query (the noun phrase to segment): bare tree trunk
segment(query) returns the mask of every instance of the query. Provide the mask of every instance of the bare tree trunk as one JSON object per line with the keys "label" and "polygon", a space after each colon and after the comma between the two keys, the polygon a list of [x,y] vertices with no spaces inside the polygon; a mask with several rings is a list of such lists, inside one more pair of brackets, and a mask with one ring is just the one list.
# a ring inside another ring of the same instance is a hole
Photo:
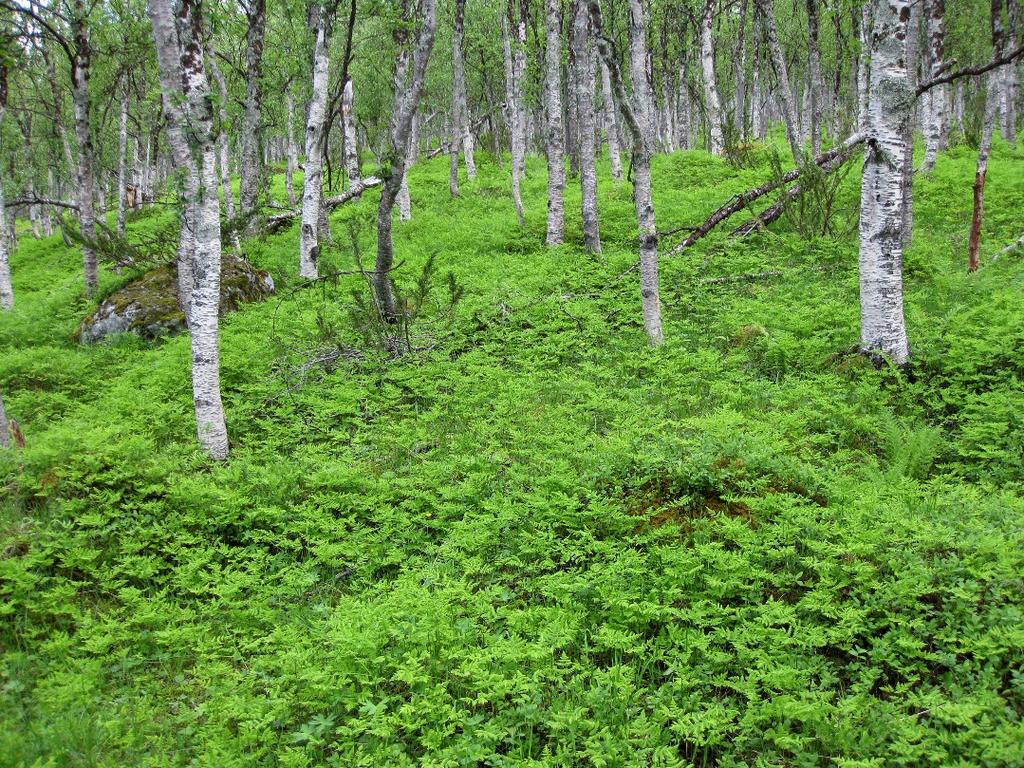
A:
{"label": "bare tree trunk", "polygon": [[[913,232],[913,178],[914,172],[913,161],[914,133],[917,103],[915,98],[911,103],[905,129],[906,133],[904,142],[905,160],[903,167],[903,179],[902,183],[903,195],[903,219],[902,228],[904,249],[911,247]],[[912,2],[909,7],[910,17],[907,23],[907,36],[905,42],[905,50],[907,74],[907,80],[912,92],[916,90],[920,48],[920,15]]]}
{"label": "bare tree trunk", "polygon": [[332,22],[328,3],[322,2],[311,6],[310,22],[315,31],[315,38],[312,62],[312,85],[305,132],[303,194],[300,233],[300,247],[299,272],[301,277],[309,279],[318,277],[319,241],[319,219],[321,214],[323,194],[323,138],[329,81],[329,51]]}
{"label": "bare tree trunk", "polygon": [[126,200],[127,190],[127,147],[128,135],[127,131],[128,123],[128,93],[126,85],[121,94],[119,133],[117,191],[118,201],[116,227],[118,234],[123,236],[125,231]]}
{"label": "bare tree trunk", "polygon": [[[926,152],[923,165],[924,170],[929,171],[934,168],[938,152],[944,147],[944,125],[946,109],[946,90],[943,84],[930,90],[925,115],[925,134]],[[930,77],[937,77],[943,71],[944,45],[944,0],[925,0],[924,12],[926,20],[930,70]]]}
{"label": "bare tree trunk", "polygon": [[6,449],[10,447],[10,441],[8,427],[8,420],[5,409],[2,394],[0,394],[0,448]]}
{"label": "bare tree trunk", "polygon": [[903,166],[906,161],[905,141],[913,95],[908,80],[905,56],[909,14],[909,0],[871,0],[874,16],[866,150],[862,181],[860,227],[860,284],[861,342],[863,351],[882,354],[898,365],[906,364],[909,355],[903,308],[903,285],[902,276]]}
{"label": "bare tree trunk", "polygon": [[[991,149],[994,130],[1003,93],[1001,88],[1004,78],[1004,74],[1001,68],[995,68],[988,73],[985,106],[973,193],[973,208],[968,250],[968,272],[975,272],[979,265],[980,239],[984,209],[984,194],[986,182],[988,160]],[[994,55],[999,56],[1003,51],[1002,0],[991,0],[991,32]]]}
{"label": "bare tree trunk", "polygon": [[353,109],[354,91],[353,83],[351,78],[345,83],[342,100],[342,114],[344,145],[344,163],[349,184],[354,184],[361,179],[355,122]]}
{"label": "bare tree trunk", "polygon": [[623,173],[618,136],[618,124],[608,65],[602,59],[600,63],[604,121],[606,140],[608,146],[613,178],[618,181],[622,178]]}
{"label": "bare tree trunk", "polygon": [[596,119],[593,99],[595,87],[596,49],[589,44],[589,13],[585,3],[581,0],[574,4],[570,43],[577,65],[578,76],[575,82],[570,84],[575,93],[579,120],[579,143],[582,221],[585,247],[592,253],[601,253],[601,247],[597,201],[597,179],[595,163],[595,149]]}
{"label": "bare tree trunk", "polygon": [[263,56],[266,23],[265,0],[249,0],[246,9],[247,26],[245,56],[246,78],[246,93],[240,133],[241,146],[240,177],[240,208],[242,216],[251,216],[247,230],[252,231],[256,217],[252,215],[259,206],[264,179],[262,160],[262,78]]}
{"label": "bare tree trunk", "polygon": [[741,0],[740,11],[738,26],[737,54],[735,58],[735,76],[736,82],[735,105],[735,120],[737,135],[741,141],[745,141],[747,137],[747,123],[746,116],[747,104],[746,95],[747,83],[746,78],[747,56],[746,35],[748,0]]}
{"label": "bare tree trunk", "polygon": [[[0,310],[7,311],[12,310],[14,299],[9,262],[9,256],[6,232],[6,211],[2,183],[0,183]],[[8,100],[8,64],[0,58],[0,128],[2,128]],[[7,447],[7,422],[2,410],[2,399],[0,399],[0,434],[2,438],[0,445]]]}
{"label": "bare tree trunk", "polygon": [[[513,54],[509,23],[503,17],[502,24],[503,52],[504,57],[506,88],[506,110],[510,136],[511,172],[511,183],[512,195],[519,226],[525,225],[520,187],[520,180],[525,152],[525,140],[522,111],[519,105],[520,97],[520,86],[516,63],[518,56]],[[522,35],[525,39],[525,20],[520,19],[516,27],[522,27]]]}
{"label": "bare tree trunk", "polygon": [[639,232],[640,277],[642,310],[645,330],[651,346],[658,346],[664,342],[661,319],[657,254],[658,239],[651,187],[651,157],[653,153],[654,133],[653,119],[654,109],[653,97],[646,74],[647,49],[644,12],[640,0],[629,0],[630,72],[634,90],[632,107],[629,102],[609,41],[603,36],[603,28],[598,0],[588,0],[595,39],[600,53],[608,67],[620,108],[634,137],[633,166],[634,200]]}
{"label": "bare tree trunk", "polygon": [[200,0],[150,0],[149,8],[158,60],[164,107],[173,130],[168,132],[176,165],[185,172],[184,206],[194,214],[195,251],[193,256],[194,278],[189,318],[191,338],[193,395],[199,442],[209,457],[215,460],[225,459],[229,451],[219,380],[219,338],[218,325],[221,257],[219,209],[213,130],[212,102],[205,72],[202,41],[203,31]]}
{"label": "bare tree trunk", "polygon": [[[218,158],[221,186],[223,192],[225,217],[229,220],[235,219],[236,214],[230,172],[230,157],[228,132],[229,118],[227,110],[228,98],[228,91],[225,79],[217,63],[213,48],[209,46],[207,50],[207,63],[218,90],[218,118],[221,126],[218,136]],[[149,165],[149,147],[147,143],[147,168]]]}
{"label": "bare tree trunk", "polygon": [[392,211],[404,174],[412,123],[423,89],[427,66],[433,45],[436,27],[435,0],[423,0],[421,7],[421,23],[412,60],[412,74],[408,82],[396,80],[394,109],[391,122],[390,141],[394,160],[383,186],[377,215],[378,243],[375,271],[372,280],[379,309],[385,320],[397,317],[398,310],[391,284],[390,272],[394,262],[392,231]]}
{"label": "bare tree trunk", "polygon": [[790,84],[785,58],[779,41],[775,18],[773,0],[756,0],[763,21],[766,40],[778,81],[778,87],[781,97],[787,138],[795,161],[799,162],[802,155],[802,148],[799,133],[799,125],[796,104]]}
{"label": "bare tree trunk", "polygon": [[[1013,149],[1016,145],[1016,104],[1018,88],[1018,71],[1019,63],[1015,62],[1006,66],[1001,110],[1003,121],[1003,137]],[[1008,50],[1015,50],[1018,44],[1017,33],[1021,31],[1024,20],[1021,16],[1019,6],[1019,0],[1006,0],[1008,19],[1009,24],[1007,31],[1006,45]]]}
{"label": "bare tree trunk", "polygon": [[459,136],[468,180],[476,179],[476,169],[474,155],[474,140],[470,116],[467,105],[463,49],[464,29],[464,14],[465,0],[456,0],[456,18],[453,39],[453,99],[457,120],[458,135],[453,130],[453,139]]}
{"label": "bare tree trunk", "polygon": [[294,119],[295,105],[290,87],[286,92],[286,164],[285,181],[288,204],[293,207],[296,203],[296,198],[294,186],[294,174],[297,167],[297,150],[294,135]]}
{"label": "bare tree trunk", "polygon": [[709,143],[708,149],[712,154],[720,155],[724,148],[720,101],[715,77],[714,58],[714,43],[712,33],[713,16],[718,0],[705,0],[701,22],[700,36],[701,66],[704,89],[705,107],[707,115]]}
{"label": "bare tree trunk", "polygon": [[[561,97],[561,44],[560,25],[561,5],[560,0],[546,0],[546,30],[544,95],[547,125],[546,142],[548,177],[548,207],[546,241],[547,246],[561,245],[564,238],[564,199],[565,177],[564,144]],[[586,63],[578,60],[576,64],[586,66]]]}
{"label": "bare tree trunk", "polygon": [[86,13],[85,0],[74,0],[71,28],[73,41],[72,86],[76,143],[78,152],[77,175],[79,218],[79,224],[84,243],[82,247],[84,275],[87,295],[91,297],[97,291],[99,277],[97,256],[92,244],[96,239],[96,221],[94,207],[96,196],[96,186],[93,166],[94,151],[90,121],[89,83],[91,60],[91,51],[86,28]]}
{"label": "bare tree trunk", "polygon": [[821,125],[822,103],[824,96],[824,85],[822,79],[819,35],[818,0],[807,0],[806,5],[808,15],[809,33],[809,46],[808,63],[810,83],[809,124],[812,156],[817,156],[821,151]]}

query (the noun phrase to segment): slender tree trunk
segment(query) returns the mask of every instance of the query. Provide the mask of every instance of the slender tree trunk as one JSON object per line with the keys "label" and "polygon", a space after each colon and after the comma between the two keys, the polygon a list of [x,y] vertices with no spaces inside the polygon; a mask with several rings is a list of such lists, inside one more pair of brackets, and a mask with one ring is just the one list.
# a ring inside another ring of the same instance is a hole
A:
{"label": "slender tree trunk", "polygon": [[119,132],[117,189],[118,201],[116,226],[118,234],[123,236],[125,231],[127,183],[128,101],[127,87],[124,87],[121,97]]}
{"label": "slender tree trunk", "polygon": [[653,121],[655,108],[646,69],[647,55],[645,15],[640,0],[629,0],[630,73],[633,86],[633,102],[630,106],[609,40],[604,37],[599,0],[588,0],[594,35],[599,51],[607,66],[622,113],[633,135],[633,191],[639,234],[641,300],[644,325],[650,345],[657,346],[664,342],[660,306],[657,252],[658,240],[652,194],[651,167],[654,139]]}
{"label": "slender tree trunk", "polygon": [[240,203],[241,215],[250,217],[247,231],[254,232],[256,217],[252,215],[259,207],[264,177],[262,162],[263,141],[262,110],[262,78],[263,56],[266,23],[265,0],[250,0],[246,9],[247,25],[245,56],[246,92],[240,133],[241,149],[240,172]]}
{"label": "slender tree trunk", "polygon": [[[980,241],[984,209],[984,196],[986,181],[988,160],[991,149],[994,130],[998,115],[1000,102],[1003,96],[1002,89],[1004,74],[1001,68],[995,68],[988,73],[982,132],[978,155],[976,174],[973,190],[973,208],[968,250],[968,272],[975,272],[979,265]],[[999,56],[1003,50],[1002,0],[991,0],[991,32],[994,55]]]}
{"label": "slender tree trunk", "polygon": [[[1003,137],[1013,149],[1016,145],[1016,106],[1019,84],[1018,70],[1019,62],[1014,62],[1005,67],[1005,74],[1003,94],[1001,109],[1003,121]],[[1022,31],[1024,20],[1020,15],[1019,0],[1006,0],[1006,4],[1009,24],[1007,29],[1006,42],[1007,50],[1015,50],[1018,44],[1018,33]]]}
{"label": "slender tree trunk", "polygon": [[[913,225],[913,183],[914,167],[913,162],[914,132],[918,102],[915,98],[911,103],[908,119],[905,125],[906,134],[904,144],[905,157],[902,186],[903,190],[903,220],[902,227],[904,250],[912,245]],[[907,33],[905,49],[908,85],[913,93],[916,88],[920,53],[920,14],[913,2],[909,7],[910,17],[907,23]]]}
{"label": "slender tree trunk", "polygon": [[[217,86],[218,94],[218,119],[220,123],[220,130],[218,134],[218,161],[221,186],[224,198],[224,210],[226,219],[231,220],[235,218],[236,214],[230,174],[230,155],[228,129],[230,124],[227,110],[228,98],[228,91],[226,81],[218,65],[213,48],[209,46],[207,50],[207,55],[206,59],[212,76]],[[147,143],[147,168],[149,165],[149,147]]]}
{"label": "slender tree trunk", "polygon": [[350,185],[358,182],[361,178],[355,122],[353,109],[354,95],[353,83],[351,78],[345,83],[342,101],[342,114],[344,145],[344,161],[347,177]]}
{"label": "slender tree trunk", "polygon": [[396,88],[390,135],[391,150],[394,159],[383,185],[377,216],[378,240],[377,256],[372,280],[379,310],[385,319],[394,319],[398,313],[390,275],[394,260],[392,230],[392,211],[404,173],[413,119],[423,90],[426,71],[434,41],[436,25],[435,0],[423,0],[421,7],[421,22],[412,61],[412,74],[408,81],[396,79]]}
{"label": "slender tree trunk", "polygon": [[[927,109],[925,111],[925,138],[926,150],[923,167],[928,172],[934,168],[938,152],[943,148],[945,132],[944,128],[946,108],[946,90],[944,84],[931,89],[928,93]],[[944,0],[925,0],[924,11],[926,21],[930,77],[937,77],[942,71],[944,63]]]}
{"label": "slender tree trunk", "polygon": [[860,227],[860,283],[861,339],[863,351],[882,354],[898,365],[906,364],[909,355],[903,308],[903,285],[902,276],[903,166],[906,161],[905,145],[906,129],[914,96],[909,84],[905,58],[909,13],[909,0],[871,0],[874,16],[871,43],[872,52],[866,149],[862,181]]}
{"label": "slender tree trunk", "polygon": [[622,178],[623,173],[618,136],[618,124],[608,65],[601,59],[600,64],[603,105],[603,113],[606,141],[608,146],[613,178],[618,181]]}
{"label": "slender tree trunk", "polygon": [[821,153],[821,120],[824,95],[824,84],[822,79],[819,34],[818,0],[807,0],[806,5],[808,15],[809,33],[809,50],[808,61],[810,84],[809,122],[811,142],[811,150],[813,157]]}
{"label": "slender tree trunk", "polygon": [[584,244],[591,253],[601,253],[601,247],[597,201],[597,179],[595,163],[595,147],[596,119],[593,99],[595,87],[596,49],[589,44],[589,12],[585,2],[574,3],[571,33],[571,47],[577,64],[578,78],[570,84],[575,93],[579,119],[579,145],[582,219]]}
{"label": "slender tree trunk", "polygon": [[747,130],[746,109],[747,105],[746,94],[746,70],[747,66],[746,53],[746,35],[748,0],[741,0],[739,20],[738,19],[737,48],[735,62],[736,91],[735,96],[735,120],[737,135],[741,141],[745,141],[747,137]]}
{"label": "slender tree trunk", "polygon": [[781,98],[787,138],[795,161],[799,162],[802,155],[802,149],[799,132],[799,123],[796,104],[790,84],[785,58],[779,41],[775,17],[773,0],[756,0],[763,21],[766,40],[778,81],[778,86]]}
{"label": "slender tree trunk", "polygon": [[471,180],[475,175],[473,157],[472,134],[470,128],[467,110],[463,50],[465,0],[455,0],[455,12],[453,29],[452,58],[453,71],[452,108],[450,132],[450,176],[449,183],[451,197],[458,197],[458,156],[461,149],[465,156],[467,175]]}
{"label": "slender tree trunk", "polygon": [[73,41],[72,86],[76,143],[78,152],[77,177],[80,233],[85,241],[82,248],[84,277],[87,295],[91,297],[97,290],[99,277],[97,256],[92,244],[96,239],[96,217],[94,208],[96,197],[96,186],[93,166],[94,152],[90,120],[89,82],[91,61],[91,50],[86,27],[86,15],[85,0],[74,0],[71,28]]}
{"label": "slender tree trunk", "polygon": [[0,394],[0,448],[5,449],[10,447],[8,420],[5,409],[2,394]]}
{"label": "slender tree trunk", "polygon": [[[14,300],[9,261],[9,254],[6,233],[6,215],[3,186],[0,182],[0,310],[7,311],[12,309]],[[8,98],[8,64],[0,58],[0,129],[2,129]],[[2,410],[2,399],[0,399],[0,434],[2,438],[0,445],[7,447],[7,422]]]}
{"label": "slender tree trunk", "polygon": [[[525,154],[523,127],[521,123],[523,115],[519,105],[519,97],[520,89],[516,64],[516,58],[513,54],[509,24],[503,17],[502,24],[503,52],[504,57],[506,88],[506,110],[510,136],[511,172],[511,185],[513,201],[519,225],[525,227],[525,222],[520,187],[520,178],[523,162],[521,155]],[[521,24],[525,35],[525,20]]]}
{"label": "slender tree trunk", "polygon": [[200,0],[150,0],[149,9],[157,52],[164,106],[170,127],[168,135],[176,165],[184,172],[184,205],[193,215],[195,245],[193,259],[194,281],[188,318],[191,338],[193,395],[199,442],[209,457],[215,460],[226,459],[229,450],[219,381],[219,332],[218,325],[221,259],[219,202],[217,187],[212,105],[205,69],[202,43],[203,29]]}
{"label": "slender tree trunk", "polygon": [[[548,207],[546,241],[547,246],[561,245],[564,238],[564,194],[565,182],[564,129],[562,119],[561,90],[561,42],[560,27],[561,5],[560,0],[546,0],[546,30],[544,96],[547,125],[546,142],[548,177]],[[587,65],[578,60],[577,65]]]}
{"label": "slender tree trunk", "polygon": [[860,47],[858,61],[858,78],[857,83],[858,111],[857,126],[859,131],[867,131],[867,126],[870,95],[871,50],[873,30],[873,0],[865,2],[858,17],[855,12],[852,22],[860,31]]}
{"label": "slender tree trunk", "polygon": [[304,155],[304,169],[300,241],[300,260],[299,271],[301,277],[311,279],[318,277],[319,241],[319,219],[322,207],[323,189],[323,138],[327,104],[327,92],[329,84],[329,51],[332,20],[329,16],[329,8],[327,3],[322,2],[311,6],[310,20],[315,36],[312,64],[312,90],[306,123]]}
{"label": "slender tree trunk", "polygon": [[294,186],[294,174],[297,167],[297,151],[294,134],[294,119],[295,105],[290,87],[286,92],[286,166],[285,181],[288,204],[293,207],[296,203],[296,198]]}
{"label": "slender tree trunk", "polygon": [[709,144],[708,148],[711,153],[717,155],[721,154],[724,148],[720,101],[715,77],[714,56],[714,44],[712,32],[713,18],[717,0],[705,0],[701,22],[700,36],[701,66],[704,89],[705,108],[707,113]]}

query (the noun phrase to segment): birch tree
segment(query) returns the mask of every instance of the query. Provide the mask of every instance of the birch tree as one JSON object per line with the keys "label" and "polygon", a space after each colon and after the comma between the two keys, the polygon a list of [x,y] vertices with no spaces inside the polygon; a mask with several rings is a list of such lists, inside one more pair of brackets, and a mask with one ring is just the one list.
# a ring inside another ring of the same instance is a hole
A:
{"label": "birch tree", "polygon": [[262,84],[266,15],[265,0],[249,0],[244,5],[247,26],[244,58],[246,93],[240,131],[240,213],[249,218],[248,230],[252,233],[256,220],[253,215],[259,206],[263,183],[262,160],[262,103],[263,97]]}
{"label": "birch tree", "polygon": [[[516,9],[516,0],[509,0],[508,19],[503,18],[501,22],[506,90],[505,108],[510,137],[511,171],[511,188],[514,205],[519,225],[524,227],[525,223],[521,193],[520,182],[525,160],[525,135],[524,112],[521,106],[522,91],[519,47],[525,47],[526,33],[525,15]],[[513,45],[511,27],[515,28],[517,45]],[[525,64],[525,53],[521,61]]]}
{"label": "birch tree", "polygon": [[329,52],[333,10],[334,3],[326,1],[309,3],[309,22],[315,37],[312,58],[312,87],[306,122],[304,155],[305,159],[300,232],[300,257],[299,272],[301,277],[311,279],[318,277],[319,241],[319,220],[323,196],[323,142],[327,105],[327,93],[329,82]]}
{"label": "birch tree", "polygon": [[546,147],[548,178],[548,203],[546,241],[547,246],[559,246],[564,240],[564,189],[565,185],[564,134],[561,99],[561,41],[560,28],[561,0],[546,0],[546,29],[544,95],[546,118]]}
{"label": "birch tree", "polygon": [[152,22],[164,108],[169,125],[168,136],[175,164],[183,176],[183,204],[193,228],[192,281],[188,318],[191,337],[193,398],[199,442],[206,454],[215,461],[225,459],[229,451],[219,380],[219,344],[218,321],[221,259],[219,198],[217,192],[216,157],[213,134],[212,102],[204,65],[202,9],[201,0],[149,0],[149,14]]}
{"label": "birch tree", "polygon": [[573,4],[573,11],[570,46],[578,63],[578,79],[570,85],[575,91],[579,123],[579,141],[581,204],[584,246],[593,253],[601,253],[601,247],[597,201],[597,178],[595,160],[596,119],[593,96],[595,88],[596,50],[590,43],[590,18],[586,2],[578,0]]}
{"label": "birch tree", "polygon": [[471,180],[475,179],[476,171],[474,156],[474,145],[466,99],[465,70],[463,54],[465,0],[455,0],[452,52],[453,81],[452,86],[452,109],[450,139],[450,192],[453,197],[458,196],[458,158],[460,150],[463,154],[467,177]]}
{"label": "birch tree", "polygon": [[[224,209],[225,217],[229,220],[234,219],[236,215],[230,169],[230,157],[228,127],[230,125],[227,108],[228,102],[228,91],[226,81],[219,67],[212,45],[207,48],[206,61],[210,72],[217,86],[218,92],[218,118],[220,125],[217,141],[218,161],[221,185],[224,201]],[[149,163],[147,145],[147,168]]]}
{"label": "birch tree", "polygon": [[871,64],[866,132],[867,136],[861,193],[859,275],[860,279],[861,342],[863,351],[883,355],[897,365],[906,364],[909,354],[903,307],[903,282],[902,278],[903,244],[902,231],[904,198],[902,187],[906,131],[914,96],[909,84],[905,56],[909,14],[909,0],[871,0],[873,16],[871,39]]}
{"label": "birch tree", "polygon": [[701,19],[700,36],[700,48],[701,70],[704,92],[705,108],[707,115],[709,143],[709,151],[716,155],[721,154],[724,148],[721,109],[714,68],[714,44],[712,30],[714,16],[717,0],[705,0]]}
{"label": "birch tree", "polygon": [[[14,297],[10,272],[5,203],[3,185],[0,181],[0,310],[7,311],[13,309]],[[8,101],[8,66],[3,57],[3,52],[0,52],[0,129],[2,129]],[[0,421],[0,432],[6,446],[7,426],[5,416]],[[0,410],[2,410],[2,401],[0,401]]]}
{"label": "birch tree", "polygon": [[294,99],[290,86],[285,91],[286,107],[286,159],[285,182],[288,204],[293,207],[296,203],[296,198],[294,186],[294,174],[297,168],[297,151],[294,134],[295,106]]}
{"label": "birch tree", "polygon": [[118,154],[117,184],[118,200],[116,224],[117,233],[123,237],[125,230],[127,178],[128,109],[129,99],[127,84],[125,83],[122,88],[120,103],[119,135]]}
{"label": "birch tree", "polygon": [[627,96],[610,41],[604,37],[601,13],[598,0],[588,0],[594,36],[599,52],[607,65],[620,110],[633,136],[633,194],[639,234],[641,300],[644,325],[650,345],[657,346],[663,343],[657,255],[658,239],[652,195],[651,168],[654,140],[654,102],[646,72],[647,55],[645,14],[640,0],[629,0],[630,73],[633,86],[632,100]]}
{"label": "birch tree", "polygon": [[381,171],[384,181],[377,213],[378,242],[375,269],[372,280],[378,307],[382,316],[388,320],[394,319],[398,314],[390,273],[394,260],[392,232],[392,212],[404,176],[412,124],[423,90],[427,66],[433,46],[436,28],[436,15],[435,0],[422,0],[418,33],[411,59],[411,77],[400,80],[396,78],[394,105],[390,126],[390,146],[387,166]]}
{"label": "birch tree", "polygon": [[778,82],[778,86],[787,138],[794,160],[799,163],[802,153],[796,104],[790,84],[786,62],[778,36],[773,0],[756,0],[761,16],[767,45],[773,64]]}
{"label": "birch tree", "polygon": [[612,175],[615,180],[621,180],[623,173],[618,136],[618,122],[608,66],[601,57],[599,64],[600,66],[602,92],[604,125],[606,142],[608,146]]}
{"label": "birch tree", "polygon": [[92,51],[89,40],[87,24],[88,11],[84,0],[74,0],[70,25],[72,46],[70,51],[71,65],[72,96],[77,154],[78,219],[83,242],[83,269],[87,295],[91,297],[97,291],[99,278],[97,257],[93,244],[96,239],[96,217],[95,210],[96,188],[94,168],[94,149],[90,117],[90,104],[89,83]]}
{"label": "birch tree", "polygon": [[[972,219],[968,247],[968,272],[975,272],[979,266],[980,240],[984,210],[984,198],[988,163],[1000,102],[1003,96],[1002,89],[1004,78],[1003,68],[997,67],[988,72],[985,104],[973,192],[973,202]],[[991,0],[991,14],[990,19],[992,46],[995,58],[1003,53],[1004,33],[1002,21],[1002,0]]]}
{"label": "birch tree", "polygon": [[811,142],[811,154],[816,157],[821,151],[821,128],[822,104],[825,94],[824,84],[822,79],[821,58],[819,36],[818,0],[807,0],[806,7],[808,18],[808,59],[809,81],[809,130]]}
{"label": "birch tree", "polygon": [[356,127],[354,116],[354,87],[351,77],[345,81],[342,99],[342,115],[344,150],[344,165],[350,186],[358,183],[361,177],[357,143]]}
{"label": "birch tree", "polygon": [[[934,168],[938,152],[942,149],[944,138],[944,127],[946,107],[945,86],[940,86],[930,89],[926,104],[924,133],[926,150],[922,168],[927,172]],[[940,76],[944,66],[944,25],[945,5],[944,0],[925,0],[924,9],[928,51],[929,73],[932,78]]]}

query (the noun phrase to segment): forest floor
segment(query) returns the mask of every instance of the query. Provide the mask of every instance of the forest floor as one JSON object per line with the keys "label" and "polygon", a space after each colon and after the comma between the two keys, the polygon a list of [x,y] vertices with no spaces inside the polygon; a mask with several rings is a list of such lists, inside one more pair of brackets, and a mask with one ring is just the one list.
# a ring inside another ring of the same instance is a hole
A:
{"label": "forest floor", "polygon": [[[640,318],[634,227],[629,182],[615,184],[601,166],[602,260],[581,249],[578,185],[568,190],[568,245],[544,248],[545,184],[542,158],[531,158],[524,193],[527,227],[516,227],[505,171],[482,157],[480,177],[449,200],[446,157],[419,164],[411,173],[414,221],[396,225],[397,281],[409,291],[432,253],[436,270],[429,306],[443,304],[449,270],[466,291],[451,315],[433,307],[411,328],[416,351],[396,358],[377,352],[354,330],[353,293],[367,297],[359,275],[297,291],[297,229],[242,245],[245,254],[277,280],[278,297],[226,317],[222,326],[222,380],[233,456],[222,465],[205,461],[195,444],[187,337],[78,346],[72,334],[94,303],[82,298],[81,256],[58,238],[21,240],[12,260],[17,308],[0,318],[0,388],[29,445],[0,457],[0,766],[638,766],[1021,766],[1024,760],[1024,253],[990,258],[1024,229],[1024,156],[998,144],[990,167],[981,272],[965,271],[975,152],[955,148],[915,182],[915,236],[905,264],[911,367],[878,370],[858,355],[857,168],[839,187],[835,237],[806,240],[786,221],[741,242],[719,232],[661,265],[666,345],[648,349]],[[771,177],[766,158],[743,170],[699,151],[655,158],[655,204],[661,230],[697,225],[727,197]],[[372,262],[376,190],[331,217],[337,247],[327,250],[321,269],[352,270],[351,233]],[[131,220],[129,233],[140,238],[174,226],[173,211],[158,207]],[[338,343],[358,351],[300,374],[301,362]],[[105,272],[104,293],[131,277]]]}

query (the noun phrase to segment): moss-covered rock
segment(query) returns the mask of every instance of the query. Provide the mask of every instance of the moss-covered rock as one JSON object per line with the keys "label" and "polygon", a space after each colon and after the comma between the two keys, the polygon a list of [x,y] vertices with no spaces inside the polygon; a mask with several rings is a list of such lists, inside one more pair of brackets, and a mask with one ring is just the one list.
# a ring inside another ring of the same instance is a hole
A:
{"label": "moss-covered rock", "polygon": [[[187,329],[184,315],[177,303],[177,274],[175,265],[167,265],[153,269],[114,292],[104,299],[93,313],[84,319],[77,333],[80,343],[94,343],[116,333],[132,333],[151,340],[183,332]],[[274,283],[269,273],[257,269],[240,257],[224,253],[222,260],[220,314],[233,311],[244,303],[264,300],[274,292]]]}

